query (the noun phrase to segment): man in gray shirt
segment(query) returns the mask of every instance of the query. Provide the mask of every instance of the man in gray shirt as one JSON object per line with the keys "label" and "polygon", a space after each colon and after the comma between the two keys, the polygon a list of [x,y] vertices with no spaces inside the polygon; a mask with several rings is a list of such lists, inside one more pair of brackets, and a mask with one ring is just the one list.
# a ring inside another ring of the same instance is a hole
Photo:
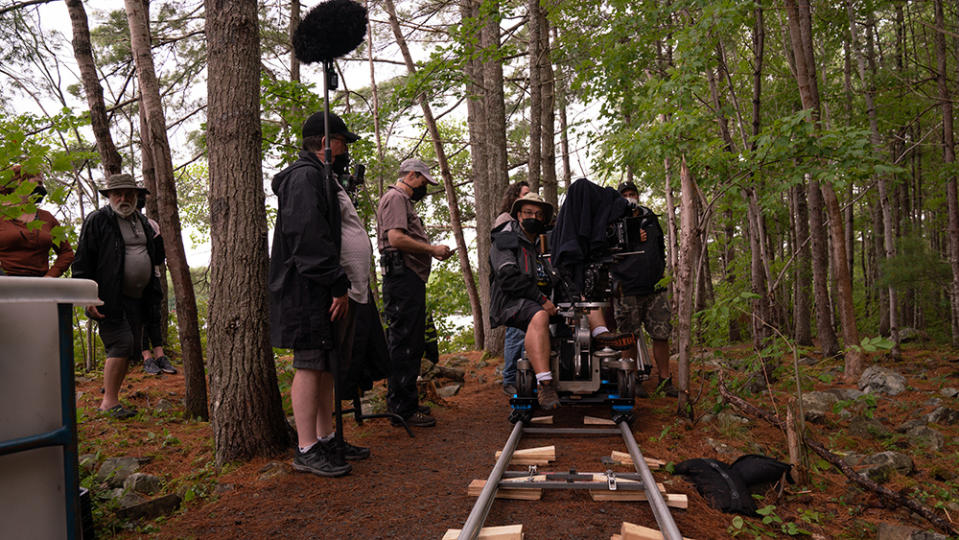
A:
{"label": "man in gray shirt", "polygon": [[376,214],[378,243],[384,275],[383,284],[385,310],[389,326],[387,335],[391,364],[387,401],[389,411],[402,417],[411,426],[432,427],[437,421],[419,406],[416,382],[424,349],[426,311],[425,306],[425,288],[431,268],[431,259],[446,260],[453,252],[448,246],[430,243],[421,219],[414,210],[413,205],[425,196],[428,184],[437,185],[425,163],[416,158],[405,160],[400,167],[400,176],[395,185],[389,187],[382,197]]}
{"label": "man in gray shirt", "polygon": [[109,177],[100,193],[109,199],[109,204],[89,214],[83,223],[72,268],[72,277],[95,280],[98,285],[98,296],[104,303],[100,306],[87,306],[86,312],[89,317],[98,321],[99,333],[104,344],[107,358],[104,367],[104,392],[100,406],[102,413],[118,419],[133,417],[136,412],[120,403],[118,393],[127,372],[129,359],[140,352],[144,314],[157,307],[162,297],[159,280],[154,268],[161,260],[148,220],[136,210],[135,206],[138,193],[148,191],[136,184],[133,176],[126,174],[116,174]]}

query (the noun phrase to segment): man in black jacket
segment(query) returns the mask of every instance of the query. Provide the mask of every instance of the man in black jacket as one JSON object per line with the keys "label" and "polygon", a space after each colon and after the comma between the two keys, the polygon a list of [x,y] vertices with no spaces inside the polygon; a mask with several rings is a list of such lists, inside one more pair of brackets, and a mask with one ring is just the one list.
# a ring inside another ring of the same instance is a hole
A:
{"label": "man in black jacket", "polygon": [[671,314],[666,290],[657,284],[664,276],[665,264],[665,238],[656,215],[649,208],[638,205],[638,189],[632,182],[623,182],[617,190],[630,203],[634,217],[640,218],[640,239],[643,247],[639,251],[620,260],[612,269],[612,275],[617,293],[614,297],[614,311],[619,331],[633,332],[637,337],[644,327],[652,340],[654,361],[659,378],[658,389],[671,398],[678,396],[678,391],[671,381],[669,367],[669,338],[671,331]]}
{"label": "man in black jacket", "polygon": [[[345,173],[349,162],[347,145],[359,139],[336,114],[328,114],[333,176],[326,171],[324,126],[326,122],[324,113],[318,112],[309,117],[302,127],[303,147],[298,160],[274,177],[271,187],[278,198],[278,211],[273,240],[269,276],[271,339],[274,347],[293,349],[294,378],[291,387],[291,399],[298,440],[293,466],[295,470],[330,477],[341,476],[351,472],[352,466],[341,459],[334,445],[333,404],[333,368],[345,369],[349,363],[355,329],[356,302],[366,303],[372,250],[368,236],[348,196],[336,178]],[[370,455],[370,450],[345,443],[341,454],[348,460],[364,459]]]}
{"label": "man in black jacket", "polygon": [[504,325],[525,331],[524,343],[527,357],[532,365],[538,384],[538,401],[542,409],[549,410],[558,407],[560,403],[549,365],[550,346],[549,317],[557,314],[557,309],[547,294],[552,280],[542,262],[538,257],[540,237],[553,214],[553,207],[533,191],[515,201],[511,213],[512,219],[493,230],[490,260],[493,282],[491,287],[490,316],[491,327]]}
{"label": "man in black jacket", "polygon": [[89,214],[83,223],[72,268],[72,277],[95,280],[98,285],[98,296],[104,303],[100,306],[87,306],[86,312],[89,317],[98,321],[99,334],[105,346],[107,358],[104,367],[104,392],[100,406],[101,413],[120,419],[132,417],[137,412],[120,404],[118,393],[127,372],[129,360],[140,352],[143,316],[157,308],[162,297],[159,280],[154,266],[161,263],[158,247],[153,238],[152,229],[146,218],[136,210],[137,194],[148,191],[138,185],[130,174],[116,174],[110,176],[100,193],[109,199],[109,204]]}

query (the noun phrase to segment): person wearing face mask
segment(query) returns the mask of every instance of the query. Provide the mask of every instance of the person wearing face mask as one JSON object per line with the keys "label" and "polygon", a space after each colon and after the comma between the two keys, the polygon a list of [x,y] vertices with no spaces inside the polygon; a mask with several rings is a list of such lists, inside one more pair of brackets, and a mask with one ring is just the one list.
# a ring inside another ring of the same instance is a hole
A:
{"label": "person wearing face mask", "polygon": [[[74,254],[69,242],[65,239],[55,243],[51,230],[60,225],[56,218],[49,212],[35,207],[41,202],[46,192],[40,175],[22,174],[19,165],[13,167],[13,176],[7,184],[0,187],[0,196],[7,196],[1,204],[6,207],[12,206],[22,209],[17,217],[0,216],[0,275],[34,277],[59,277],[64,273],[74,259]],[[35,186],[30,194],[19,199],[11,196],[21,182],[34,182]],[[49,255],[51,248],[58,254],[53,265],[49,265]],[[41,222],[39,229],[29,224],[35,221]],[[27,211],[31,202],[34,206],[34,211]]]}
{"label": "person wearing face mask", "polygon": [[666,264],[664,235],[656,214],[650,209],[639,204],[637,186],[631,182],[624,182],[618,188],[619,193],[629,202],[634,217],[640,218],[640,233],[641,249],[621,259],[611,270],[615,294],[613,300],[614,313],[619,330],[639,334],[644,326],[652,341],[654,361],[659,379],[657,389],[670,397],[678,397],[678,391],[671,381],[669,366],[669,339],[671,331],[671,313],[666,290],[658,285],[664,274]]}
{"label": "person wearing face mask", "polygon": [[553,215],[553,207],[535,192],[530,192],[514,201],[510,214],[513,218],[493,230],[489,261],[493,275],[490,304],[490,322],[493,327],[504,326],[525,331],[524,346],[538,383],[538,403],[543,410],[555,409],[560,403],[549,366],[550,344],[549,317],[557,314],[557,308],[549,298],[552,282],[551,275],[537,256],[541,252],[540,235],[544,233]]}
{"label": "person wearing face mask", "polygon": [[148,192],[128,174],[114,174],[107,178],[105,187],[99,190],[110,202],[88,215],[83,223],[72,268],[72,277],[97,281],[98,296],[104,303],[100,306],[86,306],[87,315],[98,322],[99,334],[106,350],[106,359],[104,367],[104,393],[99,407],[102,414],[118,419],[125,419],[135,415],[136,411],[120,403],[119,390],[127,372],[129,360],[140,353],[144,315],[156,309],[163,296],[155,266],[161,263],[159,250],[147,218],[135,210],[138,194]]}
{"label": "person wearing face mask", "polygon": [[[391,364],[387,398],[388,411],[401,416],[409,426],[431,427],[436,424],[435,418],[428,413],[428,408],[419,406],[416,382],[424,352],[426,308],[425,287],[430,273],[432,257],[441,261],[450,257],[453,251],[446,245],[431,243],[421,220],[413,205],[424,198],[428,185],[439,185],[433,178],[427,165],[419,159],[411,158],[401,163],[398,181],[383,194],[376,213],[378,245],[383,271],[383,288],[385,311],[389,326],[387,335]],[[401,425],[399,421],[391,420],[394,425]]]}
{"label": "person wearing face mask", "polygon": [[[338,181],[349,165],[348,145],[360,140],[338,115],[321,111],[310,116],[302,126],[303,147],[298,160],[274,176],[271,185],[278,201],[278,210],[273,239],[269,273],[271,340],[273,347],[292,349],[294,373],[290,394],[297,437],[297,447],[292,463],[294,470],[324,477],[340,477],[352,471],[351,461],[366,459],[371,455],[369,448],[352,445],[335,437],[334,408],[334,370],[341,380],[350,367],[357,328],[357,315],[372,300],[369,288],[372,248],[368,234],[344,188]],[[329,135],[330,161],[326,156],[326,131]],[[326,164],[329,160],[333,178],[327,175]]]}

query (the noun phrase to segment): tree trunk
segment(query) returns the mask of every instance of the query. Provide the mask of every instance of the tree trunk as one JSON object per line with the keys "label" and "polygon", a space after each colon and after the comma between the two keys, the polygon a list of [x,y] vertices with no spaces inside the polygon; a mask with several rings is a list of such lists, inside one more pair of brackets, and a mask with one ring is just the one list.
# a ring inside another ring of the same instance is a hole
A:
{"label": "tree trunk", "polygon": [[[299,25],[301,16],[301,7],[300,0],[290,0],[290,17],[288,29],[289,36],[291,44],[296,29]],[[300,82],[300,69],[301,65],[299,60],[291,47],[290,54],[290,81]]]}
{"label": "tree trunk", "polygon": [[794,222],[797,253],[794,304],[794,338],[799,346],[809,346],[813,344],[811,330],[810,290],[812,285],[812,253],[810,245],[809,226],[809,214],[807,206],[807,197],[802,186],[794,186],[791,191],[795,209]]}
{"label": "tree trunk", "polygon": [[487,147],[490,187],[491,193],[498,194],[504,193],[509,184],[508,165],[508,153],[504,88],[503,64],[500,58],[503,53],[501,49],[500,22],[500,14],[494,5],[483,5],[482,11],[491,10],[482,31],[482,45],[485,52],[484,71],[484,80],[486,95],[486,110],[488,123],[486,131],[488,136]]}
{"label": "tree trunk", "polygon": [[676,295],[678,299],[677,324],[678,338],[677,346],[679,354],[677,376],[679,395],[678,411],[681,416],[689,416],[689,369],[691,353],[691,325],[692,321],[695,280],[694,271],[700,251],[700,234],[695,200],[697,196],[695,184],[683,155],[680,166],[681,194],[681,248],[676,276]]}
{"label": "tree trunk", "polygon": [[[474,329],[474,342],[478,345],[484,343],[484,316],[468,255],[468,248],[463,233],[459,209],[452,175],[438,127],[426,95],[420,94],[417,98],[422,110],[427,128],[430,133],[444,183],[452,230],[454,235],[460,267],[469,297],[472,313]],[[400,26],[392,0],[386,0],[384,5],[388,13],[393,33],[404,59],[408,71],[411,75],[416,73],[416,68]]]}
{"label": "tree trunk", "polygon": [[[563,68],[559,65],[560,73],[560,77],[559,84],[553,86],[558,89],[557,98],[559,117],[560,150],[563,167],[563,188],[567,191],[571,183],[572,171],[571,166],[569,140],[568,133],[568,118],[567,114],[568,100],[568,85]],[[554,28],[554,42],[558,39]]]}
{"label": "tree trunk", "polygon": [[[465,64],[467,104],[467,122],[470,148],[471,174],[476,221],[477,245],[477,263],[479,294],[483,314],[488,314],[490,302],[490,268],[489,264],[490,236],[492,223],[495,218],[497,195],[490,190],[487,145],[488,144],[486,102],[483,66],[478,55],[471,55]],[[484,338],[486,342],[475,344],[489,354],[497,355],[503,348],[503,332],[493,332],[489,322],[489,317],[483,317]],[[460,11],[462,20],[479,20],[479,3],[475,0],[460,0]],[[476,29],[476,35],[464,36],[468,43],[478,43],[481,29]]]}
{"label": "tree trunk", "polygon": [[282,408],[268,326],[267,276],[268,272],[267,231],[261,162],[260,93],[260,57],[257,3],[253,0],[205,0],[208,54],[208,111],[207,142],[209,150],[209,169],[212,249],[208,343],[211,371],[213,430],[217,464],[282,452],[289,443],[289,428]]}
{"label": "tree trunk", "polygon": [[[942,139],[943,143],[943,161],[946,168],[950,167],[955,161],[953,122],[953,110],[950,90],[948,85],[947,70],[946,42],[944,29],[943,0],[935,0],[935,22],[936,28],[935,43],[937,58],[937,79],[943,123]],[[957,200],[957,179],[954,173],[949,175],[946,181],[946,188],[948,223],[948,253],[953,276],[950,298],[951,314],[951,339],[953,347],[959,346],[959,200]]]}
{"label": "tree trunk", "polygon": [[527,0],[528,47],[529,63],[529,94],[530,98],[529,125],[528,180],[532,191],[539,192],[541,179],[542,126],[541,122],[543,105],[542,100],[541,68],[540,67],[542,51],[540,4],[538,0]]}
{"label": "tree trunk", "polygon": [[148,9],[141,0],[124,0],[131,38],[131,47],[135,62],[140,91],[140,102],[145,111],[147,125],[141,125],[142,139],[151,152],[156,176],[160,223],[169,268],[173,282],[179,335],[185,375],[186,413],[188,417],[205,419],[209,417],[203,359],[199,333],[196,304],[192,281],[183,244],[177,204],[175,178],[157,77],[154,68],[150,41]]}
{"label": "tree trunk", "polygon": [[[810,193],[815,185],[817,203],[821,192],[830,220],[829,224],[832,247],[839,308],[846,348],[845,361],[845,376],[849,379],[857,378],[862,367],[862,354],[858,348],[858,333],[853,309],[850,270],[846,262],[845,238],[842,217],[837,198],[831,184],[823,185],[820,193],[817,181],[813,180],[810,183]],[[790,36],[796,62],[796,78],[803,107],[812,111],[812,118],[817,133],[820,128],[819,118],[821,114],[813,47],[810,6],[808,0],[784,0],[789,21]],[[811,216],[810,232],[813,237],[823,233],[813,225]],[[810,213],[818,215],[819,209],[814,207],[811,192]],[[817,306],[821,316],[823,311]],[[817,294],[817,305],[820,300]]]}
{"label": "tree trunk", "polygon": [[541,139],[542,143],[541,156],[541,171],[542,193],[544,199],[555,207],[558,207],[558,189],[556,171],[555,140],[555,92],[554,75],[551,58],[550,31],[547,15],[545,7],[541,7],[540,12],[541,20],[540,24],[541,52],[540,70],[541,74]]}
{"label": "tree trunk", "polygon": [[[141,141],[141,169],[143,177],[143,182],[152,195],[146,199],[145,214],[159,223],[158,186],[156,178],[153,155],[150,147]],[[160,309],[160,326],[163,338],[162,343],[165,347],[168,343],[169,311],[169,289],[167,275],[167,266],[165,260],[160,266],[160,283],[162,294],[162,299]],[[140,126],[148,125],[144,107],[139,107]],[[158,344],[151,344],[155,347]]]}
{"label": "tree trunk", "polygon": [[[849,22],[852,50],[856,57],[859,77],[862,87],[870,129],[870,140],[874,153],[879,154],[882,150],[876,110],[874,102],[875,89],[874,82],[876,71],[872,39],[867,37],[867,49],[864,55],[859,42],[855,8],[850,0],[846,0],[846,6]],[[882,234],[885,259],[890,262],[896,255],[896,251],[887,175],[881,174],[877,179],[882,220]],[[880,305],[880,309],[888,313],[889,334],[893,343],[892,356],[897,359],[901,359],[897,315],[897,295],[895,289],[891,284],[887,290],[887,303]],[[867,80],[866,65],[867,58],[871,74]],[[850,263],[849,268],[854,268]]]}
{"label": "tree trunk", "polygon": [[97,73],[91,45],[88,21],[82,0],[66,0],[73,30],[73,44],[74,54],[80,71],[84,91],[90,111],[91,125],[104,171],[106,176],[122,172],[122,159],[113,141],[109,126],[102,90]]}

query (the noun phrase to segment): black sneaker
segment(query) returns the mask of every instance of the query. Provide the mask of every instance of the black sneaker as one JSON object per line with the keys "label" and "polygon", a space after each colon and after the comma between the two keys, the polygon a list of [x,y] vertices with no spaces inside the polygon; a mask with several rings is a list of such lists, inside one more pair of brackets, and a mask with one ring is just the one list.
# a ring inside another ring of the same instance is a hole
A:
{"label": "black sneaker", "polygon": [[[418,411],[405,419],[408,426],[415,427],[433,427],[436,423],[436,418]],[[394,426],[400,426],[403,424],[395,419],[391,419],[391,424]]]}
{"label": "black sneaker", "polygon": [[145,373],[153,375],[158,375],[161,373],[161,369],[156,360],[152,358],[146,358],[143,362],[143,368]]}
{"label": "black sneaker", "polygon": [[537,397],[540,408],[544,410],[552,410],[558,408],[560,405],[558,394],[555,388],[554,381],[550,380],[539,382],[538,389],[538,395]]}
{"label": "black sneaker", "polygon": [[125,407],[121,404],[118,404],[108,409],[99,409],[99,415],[104,416],[118,420],[125,420],[134,417],[138,412],[134,409]]}
{"label": "black sneaker", "polygon": [[[369,458],[371,453],[369,448],[352,445],[344,440],[343,443],[343,457],[349,461],[361,460]],[[320,441],[320,444],[324,445],[324,450],[330,455],[336,454],[336,439],[334,438],[327,442]]]}
{"label": "black sneaker", "polygon": [[319,442],[306,452],[301,452],[298,447],[295,450],[295,456],[292,462],[293,469],[300,472],[306,472],[325,477],[336,477],[343,476],[351,472],[352,468],[351,464],[345,463],[340,466],[335,465],[324,450],[324,446]]}
{"label": "black sneaker", "polygon": [[176,374],[178,370],[174,367],[166,356],[161,356],[155,359],[156,364],[163,373],[172,374]]}

